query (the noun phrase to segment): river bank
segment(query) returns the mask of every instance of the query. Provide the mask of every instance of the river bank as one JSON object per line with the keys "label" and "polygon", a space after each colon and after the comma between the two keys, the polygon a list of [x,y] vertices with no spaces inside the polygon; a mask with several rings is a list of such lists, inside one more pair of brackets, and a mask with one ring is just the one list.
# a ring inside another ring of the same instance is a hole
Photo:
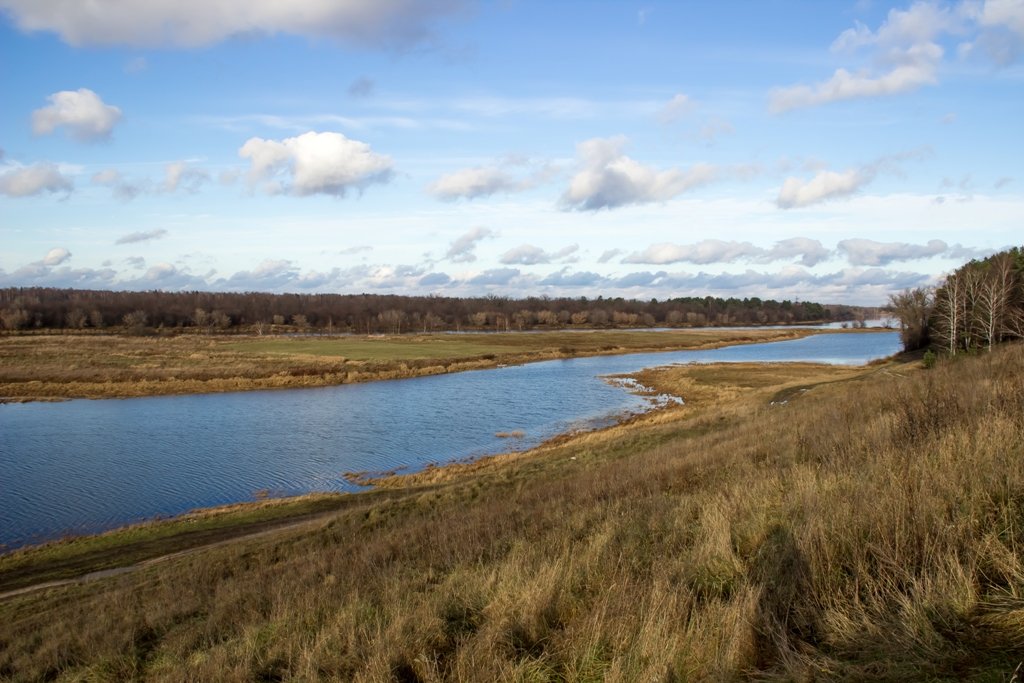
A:
{"label": "river bank", "polygon": [[651,391],[681,399],[639,414],[624,415],[616,423],[602,428],[558,434],[531,449],[431,464],[416,472],[344,472],[345,478],[363,488],[355,493],[314,493],[276,498],[258,492],[255,500],[194,510],[170,518],[146,520],[97,534],[65,538],[27,546],[0,555],[0,598],[11,597],[32,586],[46,588],[106,577],[105,573],[207,547],[329,518],[339,511],[356,508],[368,510],[386,501],[395,501],[415,489],[445,485],[474,476],[489,475],[515,462],[542,461],[556,451],[582,452],[638,431],[649,430],[715,412],[720,420],[728,414],[753,409],[778,391],[855,378],[878,370],[880,363],[868,368],[861,366],[831,366],[812,363],[734,363],[652,368],[626,376],[636,382],[640,391]]}
{"label": "river bank", "polygon": [[0,401],[15,402],[77,398],[123,398],[327,386],[444,374],[565,358],[676,350],[717,348],[721,346],[795,339],[822,331],[803,329],[737,330],[712,329],[656,332],[623,331],[408,335],[389,337],[254,337],[191,335],[171,337],[152,337],[77,335],[0,336]]}
{"label": "river bank", "polygon": [[624,680],[681,679],[1010,680],[1024,653],[1020,639],[1024,566],[1021,550],[1024,435],[1024,350],[1019,345],[922,369],[920,363],[890,361],[862,368],[782,365],[752,367],[703,365],[669,368],[642,379],[683,388],[688,403],[620,425],[430,480],[340,497],[346,505],[311,522],[201,549],[107,578],[18,595],[0,602],[0,672],[16,680],[114,678],[174,680],[336,679],[351,680]]}

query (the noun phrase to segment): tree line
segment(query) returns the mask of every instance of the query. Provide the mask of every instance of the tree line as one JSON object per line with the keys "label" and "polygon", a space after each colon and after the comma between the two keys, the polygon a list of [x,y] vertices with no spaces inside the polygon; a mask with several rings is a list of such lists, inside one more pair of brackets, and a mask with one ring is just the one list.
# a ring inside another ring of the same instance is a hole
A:
{"label": "tree line", "polygon": [[563,327],[633,327],[784,324],[854,320],[864,312],[849,306],[828,306],[811,302],[749,298],[693,297],[644,301],[619,298],[512,298],[493,296],[468,298],[366,294],[355,295],[145,291],[141,292],[42,288],[0,288],[0,324],[5,330],[126,328],[137,330],[188,328],[206,331],[253,331],[260,334],[271,331],[310,330],[372,334],[461,330],[498,330],[505,331]]}
{"label": "tree line", "polygon": [[891,297],[890,308],[900,321],[903,345],[906,350],[933,349],[952,355],[979,349],[989,349],[1005,340],[1024,339],[1024,249],[1016,247],[980,260],[973,260],[949,274],[938,287],[909,289]]}

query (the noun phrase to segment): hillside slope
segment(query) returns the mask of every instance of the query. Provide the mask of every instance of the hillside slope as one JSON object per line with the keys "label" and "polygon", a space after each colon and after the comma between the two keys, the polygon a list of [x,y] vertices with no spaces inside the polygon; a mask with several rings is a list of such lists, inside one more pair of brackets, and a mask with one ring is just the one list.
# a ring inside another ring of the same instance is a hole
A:
{"label": "hillside slope", "polygon": [[860,371],[804,366],[671,368],[646,375],[646,381],[682,392],[688,405],[622,427],[571,439],[523,457],[501,459],[423,484],[411,479],[390,499],[340,512],[316,527],[215,548],[101,582],[28,595],[0,603],[0,674],[13,680],[139,678],[150,680],[674,680],[746,678],[884,680],[1008,680],[1024,654],[1024,346],[1011,346],[926,369],[890,363]]}

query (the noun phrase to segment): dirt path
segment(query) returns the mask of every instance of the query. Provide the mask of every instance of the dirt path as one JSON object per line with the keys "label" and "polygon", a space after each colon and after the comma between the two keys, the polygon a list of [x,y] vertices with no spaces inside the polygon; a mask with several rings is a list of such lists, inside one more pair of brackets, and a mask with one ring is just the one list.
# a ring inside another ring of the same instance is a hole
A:
{"label": "dirt path", "polygon": [[307,526],[311,527],[337,514],[340,510],[330,510],[305,515],[298,519],[276,520],[255,524],[242,531],[235,529],[220,529],[214,540],[210,540],[187,548],[156,556],[128,565],[87,572],[70,578],[50,580],[0,592],[0,601],[42,590],[92,582],[136,571],[157,564],[199,552],[241,541],[251,540]]}

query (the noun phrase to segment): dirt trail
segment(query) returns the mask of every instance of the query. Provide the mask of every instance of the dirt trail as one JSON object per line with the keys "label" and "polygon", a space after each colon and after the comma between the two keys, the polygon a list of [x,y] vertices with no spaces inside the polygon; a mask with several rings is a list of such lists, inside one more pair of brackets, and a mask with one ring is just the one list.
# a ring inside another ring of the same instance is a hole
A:
{"label": "dirt trail", "polygon": [[[219,534],[217,539],[180,550],[150,558],[128,565],[87,572],[71,578],[51,580],[0,592],[0,601],[42,590],[91,582],[136,571],[156,564],[186,556],[191,554],[241,541],[254,539],[307,526],[311,527],[337,514],[340,510],[327,510],[284,521],[274,520],[246,527],[245,531],[228,535]],[[237,530],[220,530],[224,531],[239,531]]]}

